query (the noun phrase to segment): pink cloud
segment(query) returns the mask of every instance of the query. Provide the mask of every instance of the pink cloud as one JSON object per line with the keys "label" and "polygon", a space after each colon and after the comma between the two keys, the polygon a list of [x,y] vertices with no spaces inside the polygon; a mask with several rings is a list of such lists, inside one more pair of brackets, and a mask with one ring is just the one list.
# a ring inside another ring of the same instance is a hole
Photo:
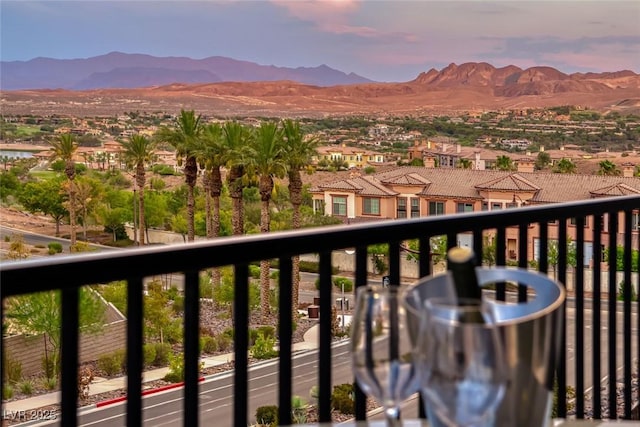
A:
{"label": "pink cloud", "polygon": [[409,42],[415,42],[416,38],[413,34],[396,32],[392,33],[384,32],[372,27],[351,25],[349,21],[350,16],[357,12],[360,8],[361,0],[318,0],[302,1],[280,0],[271,0],[273,4],[286,9],[290,15],[300,20],[314,23],[315,27],[322,32],[341,35],[350,34],[365,38],[388,38],[399,39]]}

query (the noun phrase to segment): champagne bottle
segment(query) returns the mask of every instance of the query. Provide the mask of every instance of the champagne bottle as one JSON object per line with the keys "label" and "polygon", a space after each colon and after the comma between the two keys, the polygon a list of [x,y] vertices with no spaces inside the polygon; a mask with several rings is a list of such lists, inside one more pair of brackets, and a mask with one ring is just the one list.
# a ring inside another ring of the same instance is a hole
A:
{"label": "champagne bottle", "polygon": [[[456,292],[458,305],[462,306],[469,305],[480,305],[482,297],[482,290],[479,284],[475,269],[476,265],[474,252],[468,248],[464,247],[454,247],[449,250],[447,254],[447,267],[450,272]],[[482,315],[480,311],[475,311],[469,310],[461,321],[476,323],[484,323]]]}

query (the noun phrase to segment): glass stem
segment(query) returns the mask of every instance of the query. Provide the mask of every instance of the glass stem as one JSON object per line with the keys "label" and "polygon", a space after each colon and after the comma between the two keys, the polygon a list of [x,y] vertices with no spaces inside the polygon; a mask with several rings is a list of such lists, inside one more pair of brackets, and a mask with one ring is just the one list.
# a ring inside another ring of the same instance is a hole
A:
{"label": "glass stem", "polygon": [[385,407],[385,415],[387,422],[388,427],[393,427],[400,426],[399,413],[399,408],[400,407],[396,406]]}

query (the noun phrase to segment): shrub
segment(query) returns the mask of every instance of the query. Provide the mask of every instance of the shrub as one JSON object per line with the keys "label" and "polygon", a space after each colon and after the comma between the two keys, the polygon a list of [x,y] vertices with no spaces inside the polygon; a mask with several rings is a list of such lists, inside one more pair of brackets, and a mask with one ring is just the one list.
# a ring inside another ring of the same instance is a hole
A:
{"label": "shrub", "polygon": [[262,333],[266,337],[276,338],[275,337],[275,328],[272,326],[268,325],[264,325],[257,328],[258,334]]}
{"label": "shrub", "polygon": [[144,343],[143,348],[143,365],[146,367],[152,366],[155,363],[157,355],[156,354],[156,346],[153,344]]}
{"label": "shrub", "polygon": [[292,396],[291,410],[292,412],[292,421],[297,424],[307,424],[307,412],[306,410],[307,404],[304,399],[300,396],[294,395],[296,396]]}
{"label": "shrub", "polygon": [[124,359],[124,352],[120,351],[116,351],[111,353],[100,356],[97,361],[97,365],[100,370],[108,377],[114,376],[118,374],[122,373],[123,369]]}
{"label": "shrub", "polygon": [[260,267],[256,265],[251,264],[250,266],[249,264],[249,277],[256,279],[259,279],[260,277]]}
{"label": "shrub", "polygon": [[176,296],[172,304],[172,310],[174,314],[178,315],[183,312],[184,312],[184,297],[182,296]]}
{"label": "shrub", "polygon": [[53,390],[57,387],[58,383],[56,379],[54,378],[44,378],[42,381],[43,387],[47,390]]}
{"label": "shrub", "polygon": [[18,387],[21,393],[26,395],[30,395],[33,394],[34,388],[33,380],[25,379],[18,383]]}
{"label": "shrub", "polygon": [[3,353],[4,377],[4,382],[14,383],[14,384],[21,380],[22,376],[22,363],[19,361],[9,356],[5,353]]}
{"label": "shrub", "polygon": [[4,383],[6,384],[3,384],[2,393],[2,399],[10,399],[12,398],[14,394],[14,390],[12,385],[8,383]]}
{"label": "shrub", "polygon": [[166,366],[169,362],[169,356],[171,353],[171,346],[166,343],[155,343],[155,352],[156,354],[154,364],[156,366]]}
{"label": "shrub", "polygon": [[58,242],[49,242],[48,245],[48,251],[49,255],[53,255],[57,253],[61,253],[63,250],[62,244]]}
{"label": "shrub", "polygon": [[331,400],[332,408],[344,414],[354,414],[355,410],[354,401],[354,388],[353,384],[349,383],[343,383],[345,384],[335,385],[332,393]]}
{"label": "shrub", "polygon": [[216,337],[216,338],[218,345],[218,351],[226,351],[226,350],[231,348],[232,346],[233,339],[227,335],[223,334],[221,334]]}
{"label": "shrub", "polygon": [[266,337],[263,333],[259,333],[255,343],[250,350],[251,356],[257,359],[267,359],[275,357],[278,355],[278,351],[273,348],[275,344],[275,338],[271,337]]}
{"label": "shrub", "polygon": [[277,426],[278,422],[278,407],[275,405],[269,405],[265,406],[261,406],[256,409],[256,419],[257,423],[267,426]]}
{"label": "shrub", "polygon": [[214,353],[218,351],[218,342],[215,337],[211,336],[204,336],[200,338],[200,344],[201,352],[204,353],[211,354],[209,353]]}
{"label": "shrub", "polygon": [[353,289],[353,284],[352,280],[349,279],[344,277],[334,277],[333,282],[334,286],[339,289],[342,290],[342,286],[344,285],[344,292],[351,292]]}
{"label": "shrub", "polygon": [[152,171],[157,174],[160,175],[178,175],[175,171],[171,166],[162,164],[157,164],[152,167]]}
{"label": "shrub", "polygon": [[179,355],[170,354],[169,359],[169,372],[165,375],[164,380],[170,382],[175,383],[180,382],[184,380],[184,359]]}

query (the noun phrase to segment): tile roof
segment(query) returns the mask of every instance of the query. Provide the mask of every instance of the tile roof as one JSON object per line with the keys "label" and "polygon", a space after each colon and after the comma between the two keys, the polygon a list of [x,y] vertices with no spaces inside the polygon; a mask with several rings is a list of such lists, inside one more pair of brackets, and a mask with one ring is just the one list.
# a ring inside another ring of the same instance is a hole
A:
{"label": "tile roof", "polygon": [[640,178],[632,177],[544,173],[540,172],[527,173],[523,172],[517,173],[493,170],[477,170],[445,168],[399,167],[391,170],[353,179],[342,180],[320,185],[311,191],[318,192],[332,190],[351,191],[364,195],[392,196],[398,194],[386,188],[385,184],[393,184],[416,185],[416,195],[428,197],[482,199],[478,189],[497,191],[535,193],[529,202],[538,203],[551,203],[589,199],[594,197],[633,194],[640,194]]}

